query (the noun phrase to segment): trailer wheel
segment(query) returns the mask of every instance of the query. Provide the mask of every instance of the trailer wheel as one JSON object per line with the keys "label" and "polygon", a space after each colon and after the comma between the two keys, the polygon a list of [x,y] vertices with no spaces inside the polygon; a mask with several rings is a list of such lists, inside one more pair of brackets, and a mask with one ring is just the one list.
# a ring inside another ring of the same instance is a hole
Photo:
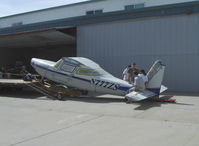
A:
{"label": "trailer wheel", "polygon": [[62,93],[57,93],[56,98],[59,100],[63,100],[64,97]]}

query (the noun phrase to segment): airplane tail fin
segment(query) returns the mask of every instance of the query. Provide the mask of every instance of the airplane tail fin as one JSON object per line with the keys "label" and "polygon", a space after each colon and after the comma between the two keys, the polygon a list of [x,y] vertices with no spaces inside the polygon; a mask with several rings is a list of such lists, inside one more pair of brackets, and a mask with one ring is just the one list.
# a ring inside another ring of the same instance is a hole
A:
{"label": "airplane tail fin", "polygon": [[155,62],[150,69],[147,74],[148,80],[148,82],[147,89],[152,92],[157,94],[157,95],[161,94],[159,93],[164,91],[162,90],[166,91],[164,90],[167,89],[164,85],[165,88],[163,89],[162,82],[164,74],[165,69],[165,65],[163,65],[161,61],[158,60],[156,61]]}
{"label": "airplane tail fin", "polygon": [[165,65],[163,65],[161,61],[159,61],[159,60],[155,62],[147,74],[148,80],[147,90],[140,92],[133,91],[124,96],[129,101],[138,101],[146,99],[151,97],[158,96],[158,95],[168,89],[166,87],[160,84],[162,84],[163,77],[164,75]]}

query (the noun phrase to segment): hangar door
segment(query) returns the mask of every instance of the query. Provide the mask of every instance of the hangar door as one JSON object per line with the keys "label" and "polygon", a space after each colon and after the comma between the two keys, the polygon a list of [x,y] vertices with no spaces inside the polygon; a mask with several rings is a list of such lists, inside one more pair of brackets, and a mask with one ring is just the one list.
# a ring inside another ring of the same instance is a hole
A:
{"label": "hangar door", "polygon": [[198,62],[199,64],[199,14],[198,14],[184,15],[179,15],[163,17],[153,17],[149,18],[133,19],[122,21],[118,21],[106,23],[101,23],[81,26],[77,28],[77,52],[78,56],[83,56],[91,58],[98,63],[109,72],[118,77],[121,78],[123,69],[128,65],[136,61],[138,69],[144,69],[147,71],[156,60],[162,60],[165,65],[166,63],[166,69],[163,84],[167,86],[170,91],[199,92],[199,79],[197,78],[199,71]]}
{"label": "hangar door", "polygon": [[22,63],[28,68],[31,70],[30,63],[31,58],[39,58],[46,59],[54,61],[56,61],[62,57],[75,56],[76,56],[76,28],[69,28],[61,29],[53,28],[53,29],[34,31],[22,33],[3,35],[0,36],[0,66],[3,67],[13,66],[18,62]]}

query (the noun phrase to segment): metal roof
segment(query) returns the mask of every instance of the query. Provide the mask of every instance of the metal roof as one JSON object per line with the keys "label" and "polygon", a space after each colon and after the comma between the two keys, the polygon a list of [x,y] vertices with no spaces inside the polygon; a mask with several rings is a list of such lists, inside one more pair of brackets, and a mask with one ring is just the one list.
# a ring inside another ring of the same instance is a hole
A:
{"label": "metal roof", "polygon": [[31,31],[35,31],[47,29],[57,28],[62,27],[60,28],[69,27],[75,27],[80,25],[91,24],[107,22],[116,21],[120,20],[133,19],[149,17],[156,17],[163,16],[176,15],[185,14],[190,15],[194,13],[198,13],[199,11],[199,1],[194,1],[196,2],[188,2],[184,3],[172,4],[161,6],[157,6],[142,8],[131,10],[126,10],[111,12],[104,13],[96,15],[88,16],[87,15],[83,16],[76,17],[63,19],[48,21],[43,22],[24,25],[13,27],[4,28],[0,29],[0,37],[6,35],[19,33],[23,33]]}
{"label": "metal roof", "polygon": [[32,11],[21,13],[7,16],[1,17],[0,18],[1,19],[12,17],[23,15],[27,14],[31,14],[32,13],[44,11],[51,10],[55,9],[68,7],[73,6],[85,4],[99,1],[105,1],[103,0],[88,0],[86,1],[78,2],[65,5],[57,6],[43,9]]}

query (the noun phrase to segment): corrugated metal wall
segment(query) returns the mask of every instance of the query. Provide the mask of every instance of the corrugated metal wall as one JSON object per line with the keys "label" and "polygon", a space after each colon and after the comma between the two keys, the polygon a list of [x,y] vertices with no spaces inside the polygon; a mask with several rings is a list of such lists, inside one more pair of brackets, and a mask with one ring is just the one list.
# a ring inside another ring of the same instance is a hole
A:
{"label": "corrugated metal wall", "polygon": [[137,62],[138,68],[148,70],[154,61],[158,59],[162,60],[167,66],[163,85],[164,84],[169,87],[170,91],[184,91],[199,92],[199,80],[198,76],[199,72],[199,14],[194,14],[192,15],[185,15],[162,17],[151,18],[132,20],[120,21],[116,22],[81,26],[77,27],[77,55],[90,58],[98,63],[109,72],[118,77],[121,77],[122,71],[127,65],[133,62]]}

